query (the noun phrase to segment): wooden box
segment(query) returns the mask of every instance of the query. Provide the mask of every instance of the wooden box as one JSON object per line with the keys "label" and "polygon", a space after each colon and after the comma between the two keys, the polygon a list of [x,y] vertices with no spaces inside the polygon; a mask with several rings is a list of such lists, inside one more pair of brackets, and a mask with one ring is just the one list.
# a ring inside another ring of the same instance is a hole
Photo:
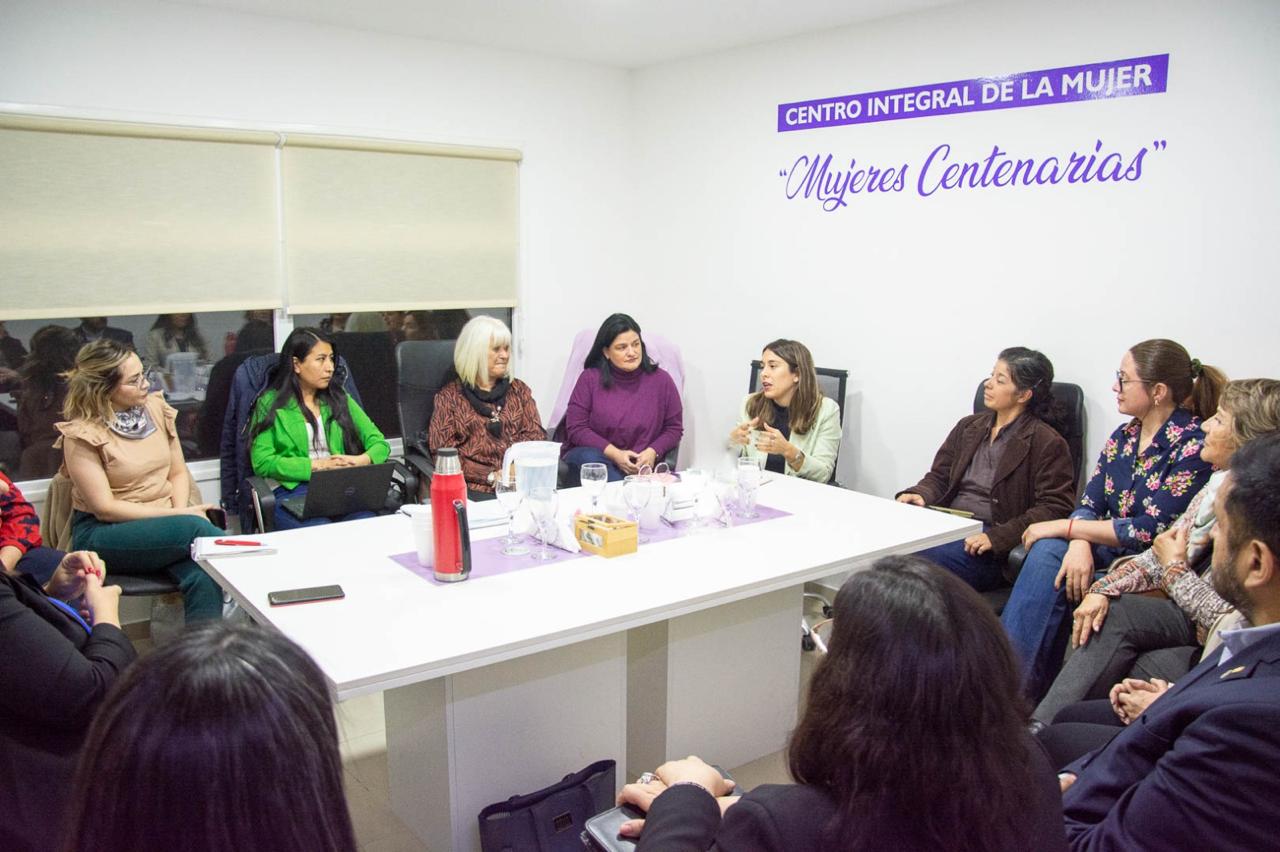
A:
{"label": "wooden box", "polygon": [[636,552],[638,545],[638,525],[634,522],[606,514],[582,514],[575,517],[575,536],[583,549],[593,553],[607,557],[612,557]]}

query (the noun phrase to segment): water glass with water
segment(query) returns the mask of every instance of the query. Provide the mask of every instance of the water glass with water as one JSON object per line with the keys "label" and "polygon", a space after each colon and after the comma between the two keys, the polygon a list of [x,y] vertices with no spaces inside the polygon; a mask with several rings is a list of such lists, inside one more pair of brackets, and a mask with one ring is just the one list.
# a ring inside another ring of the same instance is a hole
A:
{"label": "water glass with water", "polygon": [[497,480],[494,484],[495,495],[499,503],[508,515],[508,533],[502,540],[503,546],[501,553],[506,556],[517,556],[527,554],[529,550],[514,533],[514,516],[524,499],[524,494],[518,489],[515,478],[504,480]]}
{"label": "water glass with water", "polygon": [[538,528],[541,547],[532,554],[532,558],[541,561],[553,560],[557,557],[551,550],[549,544],[554,535],[557,517],[558,497],[556,489],[540,486],[530,490],[527,499],[532,514]]}
{"label": "water glass with water", "polygon": [[580,480],[582,486],[591,499],[593,513],[598,512],[598,501],[607,484],[607,469],[604,463],[586,463],[580,467]]}
{"label": "water glass with water", "polygon": [[737,473],[737,480],[740,499],[740,516],[746,519],[751,519],[759,517],[756,507],[756,497],[761,481],[762,473],[755,459],[743,457],[738,460]]}

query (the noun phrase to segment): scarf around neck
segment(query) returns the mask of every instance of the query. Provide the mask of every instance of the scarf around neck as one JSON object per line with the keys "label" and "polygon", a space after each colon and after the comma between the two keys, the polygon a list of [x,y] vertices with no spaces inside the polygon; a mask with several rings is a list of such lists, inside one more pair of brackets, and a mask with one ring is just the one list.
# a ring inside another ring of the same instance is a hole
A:
{"label": "scarf around neck", "polygon": [[486,391],[462,382],[459,383],[466,399],[476,413],[486,420],[485,427],[494,438],[501,438],[501,422],[499,418],[506,396],[510,388],[510,379],[505,377],[495,383],[493,387]]}
{"label": "scarf around neck", "polygon": [[145,406],[140,405],[123,411],[117,412],[108,424],[110,429],[123,437],[133,440],[139,440],[147,437],[156,431],[156,425],[146,410]]}

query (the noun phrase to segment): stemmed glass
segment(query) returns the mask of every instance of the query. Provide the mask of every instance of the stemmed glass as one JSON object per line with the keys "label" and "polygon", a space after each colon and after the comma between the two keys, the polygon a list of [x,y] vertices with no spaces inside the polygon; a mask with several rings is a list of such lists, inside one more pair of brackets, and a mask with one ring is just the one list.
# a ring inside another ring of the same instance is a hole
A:
{"label": "stemmed glass", "polygon": [[555,489],[543,486],[531,489],[527,497],[531,512],[537,525],[541,544],[540,549],[530,554],[534,560],[549,561],[557,557],[550,549],[549,543],[554,533],[557,515],[558,496]]}
{"label": "stemmed glass", "polygon": [[745,457],[738,459],[737,472],[737,480],[740,497],[740,516],[745,519],[753,519],[759,517],[756,507],[756,500],[757,492],[761,482],[761,471],[755,459]]}
{"label": "stemmed glass", "polygon": [[650,539],[643,535],[641,524],[641,513],[651,500],[653,484],[648,475],[630,475],[624,478],[623,493],[624,499],[632,514],[637,525],[638,543],[645,543]]}
{"label": "stemmed glass", "polygon": [[592,503],[592,513],[596,513],[598,509],[598,501],[607,484],[607,469],[604,463],[586,463],[580,467],[580,480],[584,489],[591,499]]}
{"label": "stemmed glass", "polygon": [[505,556],[517,556],[527,554],[529,550],[514,533],[514,516],[524,499],[524,495],[517,487],[516,480],[513,478],[508,480],[497,480],[494,484],[495,495],[498,501],[507,514],[508,520],[508,533],[502,540],[503,546],[501,553]]}

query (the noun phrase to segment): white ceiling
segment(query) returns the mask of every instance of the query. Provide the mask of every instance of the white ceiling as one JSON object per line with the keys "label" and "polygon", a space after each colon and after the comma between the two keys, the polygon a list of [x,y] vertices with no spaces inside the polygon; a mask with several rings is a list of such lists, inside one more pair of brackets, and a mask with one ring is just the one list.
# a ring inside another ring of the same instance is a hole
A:
{"label": "white ceiling", "polygon": [[955,3],[963,0],[666,0],[354,0],[172,0],[180,3],[223,8],[276,17],[463,44],[523,51],[626,68],[639,67]]}

